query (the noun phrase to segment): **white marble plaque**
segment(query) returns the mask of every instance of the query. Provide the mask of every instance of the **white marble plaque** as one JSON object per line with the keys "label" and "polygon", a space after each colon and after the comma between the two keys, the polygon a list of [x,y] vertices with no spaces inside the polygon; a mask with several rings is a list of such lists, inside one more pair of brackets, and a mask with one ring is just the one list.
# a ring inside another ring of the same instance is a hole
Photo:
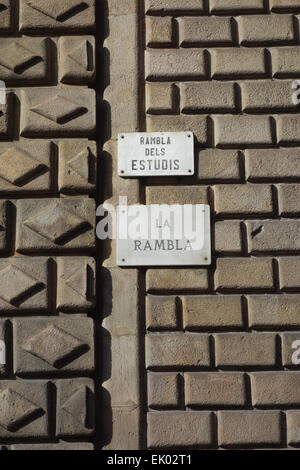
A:
{"label": "white marble plaque", "polygon": [[117,213],[117,265],[122,266],[180,266],[207,265],[211,264],[210,210],[209,205],[147,205],[119,206]]}
{"label": "white marble plaque", "polygon": [[118,135],[118,170],[119,176],[136,177],[147,176],[194,175],[194,140],[192,132],[156,132],[154,133],[126,133]]}

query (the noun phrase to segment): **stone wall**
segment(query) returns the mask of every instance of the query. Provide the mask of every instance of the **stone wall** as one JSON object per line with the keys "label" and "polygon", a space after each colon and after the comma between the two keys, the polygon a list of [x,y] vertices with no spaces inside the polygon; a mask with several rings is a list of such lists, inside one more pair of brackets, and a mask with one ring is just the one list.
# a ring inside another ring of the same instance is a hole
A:
{"label": "stone wall", "polygon": [[208,0],[145,0],[145,83],[146,131],[194,131],[197,169],[194,178],[147,179],[145,191],[146,203],[210,203],[212,216],[213,262],[210,268],[184,269],[148,269],[146,273],[146,311],[145,368],[147,372],[147,401],[148,409],[147,448],[247,448],[300,446],[300,374],[292,360],[293,342],[300,338],[300,291],[299,228],[300,127],[299,106],[292,102],[292,81],[300,76],[299,16],[300,2],[296,0]]}

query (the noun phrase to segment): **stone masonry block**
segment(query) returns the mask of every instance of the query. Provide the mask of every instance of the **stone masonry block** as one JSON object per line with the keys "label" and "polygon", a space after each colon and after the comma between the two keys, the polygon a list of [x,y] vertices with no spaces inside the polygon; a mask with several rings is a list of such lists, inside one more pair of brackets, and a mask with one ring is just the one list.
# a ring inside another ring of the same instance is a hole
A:
{"label": "stone masonry block", "polygon": [[231,220],[229,221],[219,221],[215,223],[215,251],[223,253],[242,253],[242,237],[241,222],[239,221]]}
{"label": "stone masonry block", "polygon": [[273,76],[277,78],[294,77],[298,77],[300,73],[300,50],[298,46],[290,47],[270,48],[272,58],[272,62]]}
{"label": "stone masonry block", "polygon": [[147,328],[155,330],[164,329],[176,329],[178,320],[177,319],[177,313],[176,296],[160,296],[146,295],[146,320]]}
{"label": "stone masonry block", "polygon": [[195,447],[196,448],[202,447],[206,448],[211,446],[213,442],[212,412],[183,411],[168,412],[154,412],[148,413],[148,444],[151,449],[162,448],[170,449],[171,448],[179,449]]}
{"label": "stone masonry block", "polygon": [[56,384],[57,388],[57,436],[60,437],[86,436],[92,434],[94,430],[95,415],[94,392],[94,382],[89,379],[66,379],[64,380],[58,380]]}
{"label": "stone masonry block", "polygon": [[1,57],[0,60],[0,80],[4,80],[7,87],[8,85],[21,84],[18,82],[27,83],[46,83],[49,81],[50,73],[50,43],[48,38],[25,38],[0,38]]}
{"label": "stone masonry block", "polygon": [[7,362],[6,360],[7,356],[6,345],[6,332],[5,321],[1,320],[0,321],[0,377],[6,374],[6,366],[7,365],[2,362]]}
{"label": "stone masonry block", "polygon": [[147,16],[146,19],[146,45],[149,47],[171,47],[174,41],[173,21],[172,17],[157,17]]}
{"label": "stone masonry block", "polygon": [[265,179],[278,181],[300,177],[300,150],[296,148],[291,149],[287,148],[279,148],[277,149],[247,149],[245,152],[247,179],[252,181],[267,180]]}
{"label": "stone masonry block", "polygon": [[[291,332],[287,333],[282,333],[281,337],[282,345],[282,363],[284,367],[291,368],[297,368],[300,366],[296,363],[299,361],[299,352],[298,354],[299,349],[300,333],[298,332]],[[294,362],[296,358],[297,362]]]}
{"label": "stone masonry block", "polygon": [[300,442],[300,411],[298,410],[287,410],[286,412],[287,428],[287,443],[292,446],[295,445],[299,446]]}
{"label": "stone masonry block", "polygon": [[95,260],[92,258],[82,257],[61,257],[57,258],[57,309],[63,311],[85,311],[95,307]]}
{"label": "stone masonry block", "polygon": [[171,271],[168,269],[148,269],[146,276],[146,287],[147,291],[156,292],[166,290],[178,291],[183,290],[208,290],[208,271],[204,269],[172,269]]}
{"label": "stone masonry block", "polygon": [[209,367],[211,363],[209,342],[211,337],[207,334],[189,333],[175,332],[177,333],[152,333],[146,335],[146,368],[169,367],[181,368],[197,366],[198,367]]}
{"label": "stone masonry block", "polygon": [[0,194],[4,194],[40,192],[50,192],[52,183],[51,180],[52,163],[54,151],[53,143],[49,141],[36,139],[31,141],[21,140],[18,142],[0,142]]}
{"label": "stone masonry block", "polygon": [[66,372],[86,375],[94,370],[94,341],[93,320],[89,318],[69,318],[47,317],[49,318],[19,319],[14,319],[13,323],[14,327],[14,373],[18,376],[24,377],[30,374],[53,374],[58,375]]}
{"label": "stone masonry block", "polygon": [[174,84],[164,83],[146,83],[146,112],[152,114],[171,114],[175,113],[176,109],[176,87]]}
{"label": "stone masonry block", "polygon": [[222,333],[215,335],[216,353],[216,366],[219,368],[228,368],[275,367],[276,365],[276,335],[272,333]]}
{"label": "stone masonry block", "polygon": [[262,78],[266,76],[266,61],[264,49],[250,48],[252,49],[242,48],[221,48],[212,50],[211,55],[211,63],[212,77],[215,78]]}
{"label": "stone masonry block", "polygon": [[79,84],[85,84],[89,83],[94,79],[96,70],[95,57],[95,38],[92,36],[66,36],[59,39],[59,78],[62,83]]}
{"label": "stone masonry block", "polygon": [[278,115],[276,119],[277,123],[277,140],[278,144],[284,144],[289,145],[300,144],[300,115],[290,114],[292,115]]}
{"label": "stone masonry block", "polygon": [[0,137],[1,139],[5,138],[6,139],[11,138],[12,132],[12,120],[13,116],[14,98],[13,94],[9,92],[6,92],[6,103],[4,104],[0,104]]}
{"label": "stone masonry block", "polygon": [[253,405],[257,407],[266,406],[278,407],[285,406],[299,406],[300,398],[299,399],[300,385],[300,372],[284,371],[277,372],[259,372],[250,374],[252,389],[252,399]]}
{"label": "stone masonry block", "polygon": [[300,184],[281,184],[277,186],[278,191],[279,203],[279,211],[280,215],[284,216],[295,215],[299,215],[300,211],[299,203],[300,197]]}
{"label": "stone masonry block", "polygon": [[273,140],[271,124],[271,116],[262,116],[233,115],[229,116],[214,116],[215,136],[215,146],[223,148],[232,148],[265,146],[272,144]]}
{"label": "stone masonry block", "polygon": [[241,176],[240,173],[240,152],[235,150],[211,149],[205,149],[199,151],[198,168],[198,179],[201,181],[232,181],[230,182],[240,181]]}
{"label": "stone masonry block", "polygon": [[23,451],[80,451],[78,450],[85,451],[91,451],[95,449],[92,443],[88,443],[82,442],[83,443],[59,441],[58,443],[54,444],[46,444],[48,443],[40,444],[17,444],[10,446],[10,450]]}
{"label": "stone masonry block", "polygon": [[235,185],[219,185],[215,187],[215,208],[217,215],[235,214],[233,215],[246,214],[261,214],[272,215],[273,211],[272,194],[271,186],[265,184],[257,185],[251,184]]}
{"label": "stone masonry block", "polygon": [[232,32],[232,25],[230,17],[184,17],[178,19],[179,27],[179,42],[181,46],[203,46],[212,45],[216,46],[221,45],[230,45],[233,43]]}
{"label": "stone masonry block", "polygon": [[251,328],[257,328],[261,329],[272,328],[282,329],[288,327],[300,327],[300,295],[254,295],[248,297],[249,315],[249,324]]}
{"label": "stone masonry block", "polygon": [[59,142],[59,165],[58,186],[60,191],[64,193],[70,193],[74,192],[79,193],[92,193],[96,190],[97,170],[97,147],[96,142],[85,140],[69,140]]}
{"label": "stone masonry block", "polygon": [[181,98],[181,111],[184,113],[190,113],[194,114],[196,113],[219,112],[234,112],[236,107],[235,88],[233,83],[204,82],[200,83],[189,82],[180,84]]}
{"label": "stone masonry block", "polygon": [[264,9],[264,5],[263,0],[247,0],[247,2],[240,2],[240,0],[210,0],[210,6],[211,10],[214,14],[223,13],[234,13],[232,14],[238,13],[242,14],[254,12],[262,12]]}
{"label": "stone masonry block", "polygon": [[271,289],[274,287],[273,274],[272,259],[266,258],[219,258],[217,261],[217,268],[215,276],[215,282],[217,290],[242,289]]}
{"label": "stone masonry block", "polygon": [[218,414],[218,429],[219,445],[223,447],[236,447],[249,446],[254,447],[279,446],[281,443],[281,413],[277,411],[242,410],[244,411],[220,411]]}
{"label": "stone masonry block", "polygon": [[65,88],[39,88],[24,90],[22,91],[21,120],[21,135],[27,137],[33,137],[37,135],[52,136],[88,136],[94,132],[96,120],[95,111],[95,90],[84,88],[77,89],[73,87]]}
{"label": "stone masonry block", "polygon": [[185,378],[185,402],[188,407],[199,406],[205,408],[217,406],[222,407],[230,406],[233,407],[246,406],[246,385],[244,375],[243,373],[224,373],[220,372],[206,373],[193,373],[189,372],[184,374]]}
{"label": "stone masonry block", "polygon": [[292,81],[288,80],[288,81],[283,80],[279,81],[266,80],[264,81],[252,81],[241,83],[242,101],[243,105],[242,107],[244,112],[253,113],[261,111],[266,112],[277,112],[297,110],[297,105],[294,104],[292,100]]}
{"label": "stone masonry block", "polygon": [[17,204],[17,234],[16,245],[18,253],[23,253],[40,250],[57,250],[61,251],[66,250],[90,250],[94,248],[95,242],[95,201],[87,198],[77,198],[48,199],[19,200]]}
{"label": "stone masonry block", "polygon": [[193,132],[194,135],[199,144],[207,145],[209,138],[209,127],[208,120],[207,116],[203,115],[194,116],[188,115],[164,116],[150,116],[148,115],[146,119],[147,129],[148,132],[160,132],[162,128],[170,132],[184,132],[188,131]]}
{"label": "stone masonry block", "polygon": [[0,253],[4,253],[7,251],[10,240],[9,239],[9,232],[10,226],[9,228],[8,210],[8,206],[7,201],[0,201]]}
{"label": "stone masonry block", "polygon": [[146,0],[146,13],[153,12],[158,13],[162,13],[187,12],[191,13],[192,12],[197,12],[201,13],[204,12],[204,0],[185,0],[184,2],[181,0]]}
{"label": "stone masonry block", "polygon": [[48,309],[49,296],[48,292],[49,284],[48,278],[49,262],[48,258],[32,258],[13,257],[8,259],[4,258],[0,259],[0,313],[13,313],[26,311],[35,312],[44,311]]}
{"label": "stone masonry block", "polygon": [[58,32],[83,32],[93,30],[95,26],[95,0],[86,0],[82,2],[79,0],[54,0],[50,3],[46,0],[20,0],[20,30],[25,33],[38,31],[51,30]]}
{"label": "stone masonry block", "polygon": [[12,29],[13,25],[13,7],[12,0],[1,0],[0,7],[0,33],[6,33],[10,31]]}
{"label": "stone masonry block", "polygon": [[253,221],[246,221],[248,236],[248,249],[250,253],[255,254],[262,253],[298,252],[300,249],[300,220],[288,219],[283,219],[279,220]]}
{"label": "stone masonry block", "polygon": [[270,0],[270,7],[271,11],[287,12],[288,11],[300,11],[300,1],[298,0]]}
{"label": "stone masonry block", "polygon": [[239,296],[221,296],[217,295],[211,296],[200,296],[183,296],[183,322],[184,328],[190,330],[197,329],[201,329],[205,330],[209,329],[228,328],[241,328],[243,325],[243,317],[241,297]]}
{"label": "stone masonry block", "polygon": [[179,373],[148,373],[148,403],[150,407],[154,409],[169,408],[178,408],[179,404]]}
{"label": "stone masonry block", "polygon": [[295,35],[293,23],[293,15],[277,15],[258,15],[240,16],[238,19],[239,32],[240,40],[240,44],[245,45],[265,45],[286,44],[295,42]]}
{"label": "stone masonry block", "polygon": [[48,427],[48,402],[47,392],[48,386],[47,382],[31,381],[32,382],[12,380],[14,381],[0,381],[0,437],[13,439],[26,438],[43,438],[47,437],[49,432]]}
{"label": "stone masonry block", "polygon": [[169,49],[167,50],[149,50],[145,52],[145,72],[147,80],[163,80],[176,78],[178,80],[183,78],[196,79],[207,77],[205,62],[204,51],[203,49],[191,49],[187,50],[183,49]]}
{"label": "stone masonry block", "polygon": [[207,187],[203,186],[199,187],[200,186],[148,186],[146,189],[146,198],[147,204],[167,204],[171,205],[176,204],[208,204],[208,196]]}
{"label": "stone masonry block", "polygon": [[279,265],[280,289],[296,289],[300,288],[300,258],[296,257],[282,257],[278,259]]}

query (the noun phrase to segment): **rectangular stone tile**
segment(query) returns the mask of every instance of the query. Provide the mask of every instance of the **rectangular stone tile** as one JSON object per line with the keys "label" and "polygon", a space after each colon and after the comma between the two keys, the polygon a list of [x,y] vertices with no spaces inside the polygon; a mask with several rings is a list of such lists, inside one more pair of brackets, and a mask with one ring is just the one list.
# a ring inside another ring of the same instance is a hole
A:
{"label": "rectangular stone tile", "polygon": [[14,98],[13,93],[11,93],[7,91],[6,94],[6,103],[4,104],[0,104],[0,138],[4,139],[10,139],[12,135],[13,127],[13,120],[12,120],[14,108]]}
{"label": "rectangular stone tile", "polygon": [[272,64],[273,76],[277,78],[298,77],[300,72],[299,59],[300,61],[300,51],[298,46],[291,46],[289,47],[270,48],[271,55],[272,59]]}
{"label": "rectangular stone tile", "polygon": [[298,410],[287,410],[286,412],[287,428],[287,443],[292,446],[293,445],[297,445],[297,447],[300,443],[300,411]]}
{"label": "rectangular stone tile", "polygon": [[239,32],[240,40],[240,44],[245,45],[269,45],[295,43],[296,39],[295,34],[292,15],[258,15],[240,16],[238,19]]}
{"label": "rectangular stone tile", "polygon": [[171,16],[166,17],[148,16],[146,18],[146,45],[149,47],[173,47],[175,37],[174,22]]}
{"label": "rectangular stone tile", "polygon": [[213,78],[262,78],[266,76],[266,61],[264,49],[252,48],[216,48],[211,51],[211,72]]}
{"label": "rectangular stone tile", "polygon": [[216,366],[219,368],[229,368],[268,367],[275,367],[277,362],[276,357],[277,346],[276,345],[276,335],[272,333],[222,333],[215,335],[216,353]]}
{"label": "rectangular stone tile", "polygon": [[183,320],[184,328],[189,329],[204,329],[227,328],[241,328],[243,325],[242,304],[240,296],[218,296],[204,296],[183,296]]}
{"label": "rectangular stone tile", "polygon": [[254,12],[260,12],[264,11],[264,4],[263,0],[247,0],[247,2],[242,2],[239,0],[210,0],[210,6],[211,10],[214,14],[223,13],[244,14]]}
{"label": "rectangular stone tile", "polygon": [[190,115],[162,116],[157,116],[147,115],[146,120],[147,132],[160,132],[162,128],[170,132],[186,132],[187,130],[193,133],[195,138],[199,144],[208,145],[210,139],[209,136],[209,126],[208,117],[205,115],[200,115],[194,116]]}
{"label": "rectangular stone tile", "polygon": [[145,72],[147,80],[182,79],[182,78],[197,79],[203,78],[207,76],[206,66],[205,62],[204,51],[203,49],[191,49],[187,50],[183,49],[169,49],[167,50],[149,50],[145,52]]}
{"label": "rectangular stone tile", "polygon": [[277,11],[281,12],[294,11],[299,11],[300,9],[300,4],[299,0],[270,0],[270,10],[273,11],[277,12]]}
{"label": "rectangular stone tile", "polygon": [[253,184],[239,184],[225,185],[215,185],[215,203],[216,213],[219,215],[227,215],[232,214],[236,215],[249,214],[261,214],[272,215],[273,211],[272,192],[271,186],[266,184],[255,185]]}
{"label": "rectangular stone tile", "polygon": [[94,132],[96,123],[95,100],[95,90],[84,88],[77,89],[74,87],[38,88],[22,90],[21,97],[21,115],[20,132],[23,137],[33,137],[42,135],[52,137],[66,136],[87,137]]}
{"label": "rectangular stone tile", "polygon": [[300,196],[300,184],[279,184],[277,187],[278,191],[279,207],[279,213],[281,216],[300,215],[300,208],[299,204]]}
{"label": "rectangular stone tile", "polygon": [[198,177],[199,181],[219,182],[228,181],[235,182],[239,182],[241,179],[240,169],[241,165],[241,153],[237,150],[213,149],[204,149],[199,151],[198,168]]}
{"label": "rectangular stone tile", "polygon": [[94,368],[94,336],[93,321],[91,318],[49,317],[48,318],[18,319],[13,319],[14,339],[14,373],[18,376],[24,377],[31,374],[50,375],[57,375],[66,373],[66,372],[79,375],[85,375],[92,372]]}
{"label": "rectangular stone tile", "polygon": [[75,443],[70,442],[60,441],[58,443],[52,444],[46,444],[48,443],[40,444],[15,444],[10,446],[10,450],[21,451],[91,451],[95,449],[92,443],[88,443],[84,442],[80,443],[74,442]]}
{"label": "rectangular stone tile", "polygon": [[43,438],[47,437],[49,432],[48,425],[48,383],[39,381],[20,381],[13,380],[9,381],[0,381],[0,438],[4,439],[7,438],[13,439],[24,438]]}
{"label": "rectangular stone tile", "polygon": [[135,406],[123,407],[112,407],[104,408],[102,413],[103,431],[102,435],[104,443],[103,450],[108,450],[115,451],[116,449],[121,450],[137,450],[140,446],[140,430],[141,414],[140,409]]}
{"label": "rectangular stone tile", "polygon": [[282,257],[278,259],[279,267],[280,289],[293,289],[300,288],[300,257]]}
{"label": "rectangular stone tile", "polygon": [[233,42],[231,26],[231,17],[212,17],[188,17],[178,18],[179,28],[179,42],[181,46],[196,46],[194,45],[203,46],[212,45],[216,46],[223,45],[231,45]]}
{"label": "rectangular stone tile", "polygon": [[287,148],[278,148],[276,149],[248,149],[245,151],[246,169],[247,179],[252,181],[269,180],[275,180],[277,181],[296,178],[300,178],[300,150],[296,148],[291,149]]}
{"label": "rectangular stone tile", "polygon": [[0,320],[0,377],[6,374],[7,350],[6,352],[6,329],[5,322],[4,320]]}
{"label": "rectangular stone tile", "polygon": [[248,148],[269,145],[273,143],[273,138],[271,124],[271,116],[234,115],[229,116],[214,116],[213,118],[215,131],[215,145],[220,148],[239,148],[244,147]]}
{"label": "rectangular stone tile", "polygon": [[225,113],[229,112],[233,113],[236,108],[235,88],[233,83],[205,82],[189,82],[180,84],[181,108],[181,112],[190,114],[214,112]]}
{"label": "rectangular stone tile", "polygon": [[95,26],[95,0],[86,0],[82,2],[79,0],[66,0],[62,2],[59,0],[54,0],[50,3],[44,0],[20,0],[20,30],[25,33],[38,31],[53,30],[56,32],[83,32],[93,30]]}
{"label": "rectangular stone tile", "polygon": [[300,326],[300,295],[254,295],[248,297],[249,313],[249,324],[251,328],[273,328],[282,329],[288,327],[296,327]]}
{"label": "rectangular stone tile", "polygon": [[184,0],[184,2],[181,0],[146,0],[145,7],[146,9],[146,13],[153,12],[158,13],[156,12],[162,13],[166,12],[170,13],[179,12],[198,12],[200,13],[204,11],[204,0]]}
{"label": "rectangular stone tile", "polygon": [[246,221],[248,236],[248,247],[249,253],[253,253],[296,252],[300,251],[300,220],[288,219],[283,219],[279,220]]}
{"label": "rectangular stone tile", "polygon": [[268,80],[260,80],[258,81],[249,81],[240,83],[240,85],[242,96],[242,108],[245,113],[270,112],[282,112],[297,111],[297,104],[294,103],[292,99],[293,91],[292,84],[292,80],[282,80],[278,81]]}
{"label": "rectangular stone tile", "polygon": [[219,258],[217,261],[217,269],[215,275],[215,287],[219,290],[229,290],[234,289],[239,290],[243,289],[247,290],[254,289],[270,289],[274,287],[272,259],[270,258]]}
{"label": "rectangular stone tile", "polygon": [[210,351],[209,344],[210,336],[206,334],[174,332],[175,333],[150,333],[146,335],[146,368],[159,367],[172,367],[179,368],[196,366],[199,367],[209,367],[211,363],[210,356]]}
{"label": "rectangular stone tile", "polygon": [[152,114],[175,114],[177,105],[176,102],[176,96],[177,88],[175,84],[171,83],[157,83],[148,82],[146,85],[146,112]]}
{"label": "rectangular stone tile", "polygon": [[229,406],[233,407],[246,406],[246,387],[245,378],[243,373],[224,373],[220,372],[206,373],[193,373],[189,372],[184,374],[185,382],[185,400],[186,406],[215,407],[213,406],[224,407]]}
{"label": "rectangular stone tile", "polygon": [[152,412],[147,414],[148,428],[148,446],[152,449],[175,448],[180,449],[189,448],[210,447],[213,442],[212,412],[184,411],[167,411],[165,412]]}
{"label": "rectangular stone tile", "polygon": [[10,31],[12,29],[13,25],[13,17],[16,12],[15,11],[15,6],[12,2],[12,0],[1,0],[0,22],[0,33],[6,33]]}
{"label": "rectangular stone tile", "polygon": [[217,221],[215,224],[215,251],[222,253],[237,253],[241,254],[242,250],[242,237],[241,222],[239,221],[231,220],[229,221]]}
{"label": "rectangular stone tile", "polygon": [[50,79],[51,70],[50,63],[50,49],[51,47],[49,38],[29,38],[24,37],[20,38],[0,38],[1,57],[0,60],[0,80],[5,80],[6,86],[13,85],[17,85],[31,83],[47,83]]}
{"label": "rectangular stone tile", "polygon": [[85,140],[69,140],[59,142],[59,165],[58,184],[59,190],[63,193],[76,193],[89,194],[94,193],[96,189],[97,173],[97,147],[96,142]]}
{"label": "rectangular stone tile", "polygon": [[177,303],[179,299],[175,296],[162,296],[146,295],[146,324],[148,329],[158,330],[163,329],[176,329],[178,321],[177,318]]}
{"label": "rectangular stone tile", "polygon": [[179,385],[179,381],[180,375],[177,373],[151,373],[151,372],[147,374],[148,390],[148,406],[154,409],[169,408],[175,408],[180,406],[179,402],[180,398]]}
{"label": "rectangular stone tile", "polygon": [[49,258],[37,258],[33,257],[29,258],[16,257],[12,257],[8,259],[4,258],[0,259],[0,313],[14,313],[26,311],[37,312],[48,310],[48,296],[49,282],[48,278],[49,262]]}
{"label": "rectangular stone tile", "polygon": [[92,258],[80,256],[82,257],[61,257],[57,258],[57,309],[61,311],[80,311],[84,312],[91,309],[95,306],[95,295],[96,279],[95,260]]}
{"label": "rectangular stone tile", "polygon": [[276,372],[258,372],[250,374],[252,390],[252,401],[253,405],[258,407],[263,406],[271,406],[275,407],[288,406],[299,406],[300,400],[300,372],[282,371]]}
{"label": "rectangular stone tile", "polygon": [[146,275],[146,287],[147,291],[152,291],[156,292],[166,290],[178,291],[185,290],[208,290],[208,271],[204,269],[176,269],[171,270],[167,269],[148,269]]}
{"label": "rectangular stone tile", "polygon": [[95,77],[96,68],[95,45],[95,40],[94,36],[67,36],[59,38],[59,78],[62,83],[71,84],[81,84],[85,85],[91,82]]}
{"label": "rectangular stone tile", "polygon": [[57,422],[56,435],[60,437],[87,436],[93,434],[95,423],[95,412],[94,389],[94,382],[90,379],[66,379],[56,381],[57,393]]}
{"label": "rectangular stone tile", "polygon": [[291,145],[300,144],[300,116],[296,114],[284,115],[285,114],[276,116],[277,130],[277,144]]}
{"label": "rectangular stone tile", "polygon": [[42,140],[27,140],[23,139],[18,142],[0,142],[0,194],[27,193],[36,192],[43,193],[51,191],[52,182],[51,174],[53,167],[54,144],[50,141]]}
{"label": "rectangular stone tile", "polygon": [[233,447],[251,446],[249,447],[279,446],[282,438],[281,425],[281,415],[279,411],[272,411],[244,410],[242,411],[220,411],[218,414],[218,431],[219,445],[223,447]]}
{"label": "rectangular stone tile", "polygon": [[51,251],[56,250],[60,251],[69,250],[90,250],[94,248],[95,244],[95,201],[87,198],[62,198],[60,199],[51,199],[19,200],[17,203],[17,226],[16,249],[20,253],[43,250]]}
{"label": "rectangular stone tile", "polygon": [[287,332],[281,334],[282,354],[282,363],[284,367],[295,368],[299,367],[300,359],[299,351],[300,341],[300,332]]}
{"label": "rectangular stone tile", "polygon": [[146,189],[146,198],[147,204],[166,204],[170,205],[177,204],[208,204],[208,188],[204,186],[198,187],[200,186],[147,186]]}

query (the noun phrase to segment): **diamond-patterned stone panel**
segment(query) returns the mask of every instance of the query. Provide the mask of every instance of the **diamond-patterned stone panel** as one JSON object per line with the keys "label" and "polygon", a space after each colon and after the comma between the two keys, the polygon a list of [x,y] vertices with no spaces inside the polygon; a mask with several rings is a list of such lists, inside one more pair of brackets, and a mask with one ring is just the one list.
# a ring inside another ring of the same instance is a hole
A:
{"label": "diamond-patterned stone panel", "polygon": [[89,318],[73,318],[54,317],[50,318],[20,319],[14,319],[14,371],[16,375],[23,376],[33,373],[58,375],[67,371],[82,375],[92,372],[94,367],[94,344],[93,320]]}
{"label": "diamond-patterned stone panel", "polygon": [[92,81],[95,76],[95,38],[92,36],[66,36],[59,39],[59,75],[61,83],[67,83],[86,84]]}
{"label": "diamond-patterned stone panel", "polygon": [[0,313],[8,313],[22,311],[28,311],[33,312],[40,311],[44,311],[48,309],[48,268],[49,258],[37,258],[33,257],[29,258],[13,257],[6,259],[4,258],[0,259]]}
{"label": "diamond-patterned stone panel", "polygon": [[26,193],[34,191],[37,192],[50,192],[51,188],[51,157],[54,151],[52,142],[43,140],[27,140],[23,139],[18,142],[0,142],[0,194]]}
{"label": "diamond-patterned stone panel", "polygon": [[59,190],[64,193],[70,193],[74,192],[79,193],[94,193],[96,186],[97,149],[95,142],[84,140],[72,140],[70,141],[61,141],[59,145],[59,171],[58,182]]}
{"label": "diamond-patterned stone panel", "polygon": [[57,381],[57,434],[59,437],[63,436],[68,437],[89,435],[93,433],[94,427],[95,404],[94,401],[94,382],[89,379],[76,379],[72,380],[61,380]]}
{"label": "diamond-patterned stone panel", "polygon": [[47,382],[40,382],[36,381],[32,382],[18,381],[0,381],[0,438],[6,438],[21,437],[25,438],[36,437],[47,437],[48,433],[47,396]]}
{"label": "diamond-patterned stone panel", "polygon": [[12,28],[12,0],[1,0],[0,3],[0,33],[5,33],[9,32]]}
{"label": "diamond-patterned stone panel", "polygon": [[93,258],[85,257],[63,257],[61,258],[57,258],[57,309],[63,311],[79,311],[83,312],[94,307],[95,303],[95,261]]}
{"label": "diamond-patterned stone panel", "polygon": [[49,50],[50,48],[49,39],[45,38],[25,38],[0,38],[0,48],[1,52],[0,59],[0,80],[4,80],[7,86],[17,84],[21,81],[22,84],[27,82],[34,83],[46,82],[49,78],[50,66]]}
{"label": "diamond-patterned stone panel", "polygon": [[44,250],[48,251],[53,250],[65,251],[72,250],[90,250],[94,248],[95,244],[95,201],[88,198],[63,198],[59,199],[51,199],[19,200],[17,203],[17,225],[16,248],[18,252],[23,253]]}
{"label": "diamond-patterned stone panel", "polygon": [[96,123],[95,102],[95,91],[91,89],[83,88],[78,89],[65,87],[66,88],[38,88],[23,90],[21,94],[21,118],[20,131],[22,136],[31,137],[43,135],[51,137],[68,136],[89,136],[94,132]]}
{"label": "diamond-patterned stone panel", "polygon": [[23,32],[29,32],[43,30],[68,31],[84,32],[93,30],[95,26],[95,0],[50,0],[20,0],[20,30]]}

